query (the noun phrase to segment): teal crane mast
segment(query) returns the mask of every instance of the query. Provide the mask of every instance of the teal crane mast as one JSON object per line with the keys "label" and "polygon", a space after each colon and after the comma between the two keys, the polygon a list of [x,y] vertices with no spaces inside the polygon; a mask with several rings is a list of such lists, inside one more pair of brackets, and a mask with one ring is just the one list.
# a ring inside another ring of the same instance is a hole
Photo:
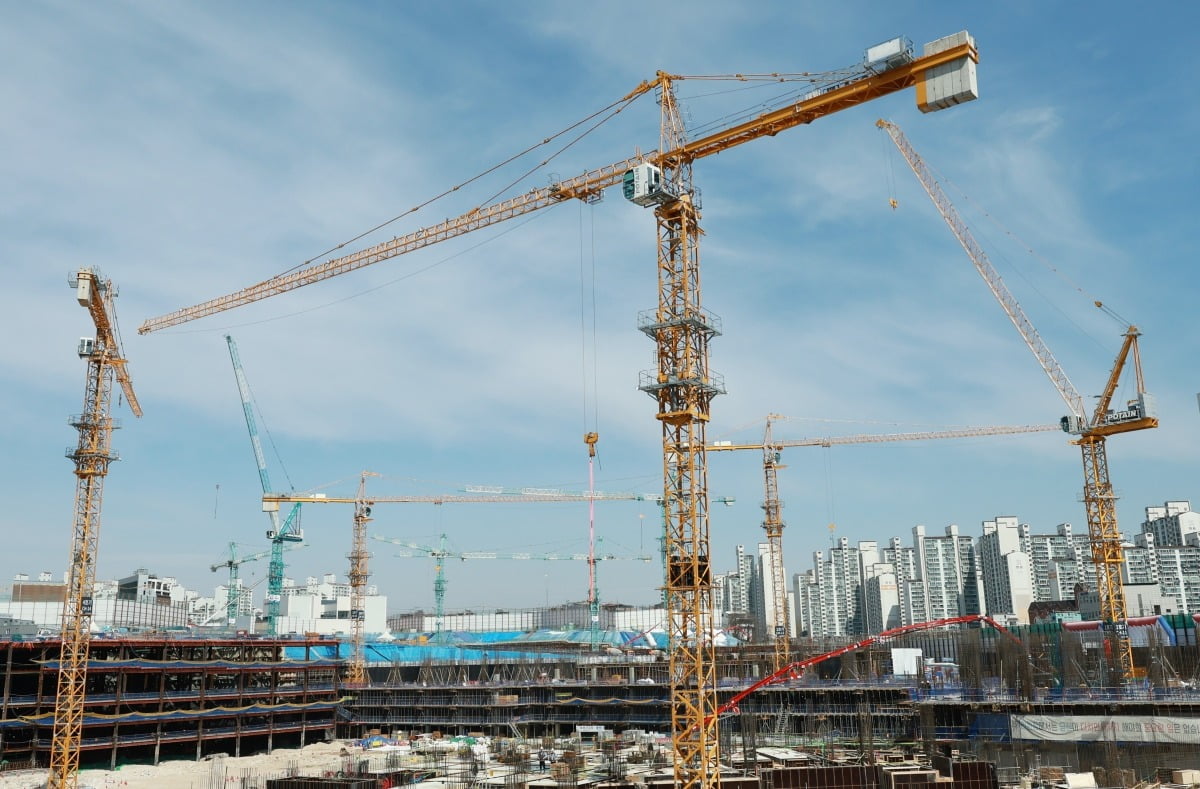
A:
{"label": "teal crane mast", "polygon": [[229,575],[226,602],[226,619],[228,624],[232,626],[235,622],[238,611],[241,592],[239,581],[240,566],[245,563],[256,561],[268,555],[268,552],[262,551],[239,558],[237,554],[238,543],[230,541],[228,550],[229,558],[217,564],[211,565],[210,569],[213,573],[223,567],[228,568]]}
{"label": "teal crane mast", "polygon": [[[302,543],[304,534],[300,526],[301,503],[295,503],[281,527],[277,510],[267,511],[272,527],[265,533],[271,544],[266,611],[269,635],[276,635],[276,622],[279,615],[285,569],[283,554],[287,543]],[[225,335],[230,354],[248,431],[257,466],[263,493],[267,494],[273,490],[269,478],[266,462],[253,413],[249,388],[235,342],[231,335]]]}

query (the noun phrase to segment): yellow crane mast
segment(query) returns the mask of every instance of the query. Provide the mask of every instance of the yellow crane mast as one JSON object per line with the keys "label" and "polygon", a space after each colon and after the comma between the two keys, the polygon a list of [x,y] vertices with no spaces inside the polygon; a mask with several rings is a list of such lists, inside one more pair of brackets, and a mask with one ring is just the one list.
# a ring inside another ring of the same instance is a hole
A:
{"label": "yellow crane mast", "polygon": [[[1083,494],[1102,617],[1109,648],[1111,678],[1123,685],[1134,677],[1133,656],[1127,628],[1127,609],[1122,577],[1124,558],[1104,440],[1110,435],[1158,427],[1153,398],[1145,391],[1137,339],[1141,334],[1135,326],[1128,326],[1119,352],[1094,412],[1089,416],[1084,401],[1021,308],[919,154],[896,125],[881,118],[876,124],[888,133],[974,265],[1062,397],[1070,413],[1061,420],[1061,430],[1078,437],[1071,442],[1081,447],[1084,476]],[[1132,359],[1137,397],[1120,410],[1111,410],[1111,401],[1127,361]]]}
{"label": "yellow crane mast", "polygon": [[115,306],[116,286],[93,268],[81,268],[69,281],[79,304],[88,310],[95,328],[95,338],[81,338],[77,354],[88,364],[82,414],[70,418],[79,435],[76,447],[66,453],[75,463],[76,489],[67,591],[62,615],[60,664],[47,787],[62,789],[76,786],[83,718],[96,561],[98,547],[103,487],[110,463],[119,458],[111,447],[111,432],[120,425],[110,414],[113,377],[118,381],[130,410],[139,418],[142,411],[131,382],[117,332]]}
{"label": "yellow crane mast", "polygon": [[772,573],[773,601],[775,621],[773,627],[775,669],[779,670],[790,661],[790,630],[788,612],[786,580],[783,557],[782,537],[785,524],[782,518],[782,502],[779,497],[777,474],[778,470],[786,467],[782,462],[782,453],[773,446],[772,433],[772,422],[776,415],[768,415],[764,429],[763,450],[764,487],[765,494],[763,506],[764,514],[763,527],[766,533]]}
{"label": "yellow crane mast", "polygon": [[661,109],[659,151],[637,156],[504,200],[336,259],[304,267],[232,293],[146,321],[138,330],[144,334],[276,295],[575,198],[592,201],[605,189],[621,182],[626,197],[639,205],[654,206],[658,229],[658,307],[639,318],[639,329],[655,340],[658,370],[643,374],[640,387],[656,400],[662,433],[667,570],[666,591],[671,644],[670,675],[675,785],[682,787],[711,787],[719,784],[715,675],[712,638],[712,579],[709,561],[705,437],[711,399],[723,390],[721,379],[709,370],[708,343],[720,330],[718,319],[702,309],[699,261],[700,213],[692,192],[692,164],[697,160],[908,88],[916,88],[918,108],[927,113],[977,98],[975,70],[978,56],[972,37],[965,31],[928,43],[919,57],[906,39],[896,38],[868,49],[862,63],[831,75],[729,75],[734,80],[806,81],[819,86],[798,99],[694,140],[688,140],[674,92],[673,83],[687,77],[662,72],[624,97],[626,102],[656,91]]}
{"label": "yellow crane mast", "polygon": [[365,600],[366,583],[369,577],[369,553],[366,547],[366,524],[371,521],[371,504],[366,495],[366,481],[369,476],[380,476],[365,470],[361,475],[358,490],[354,504],[352,549],[349,555],[350,565],[348,577],[351,588],[350,612],[352,623],[352,641],[354,658],[351,663],[348,679],[350,686],[360,687],[366,684],[364,648]]}
{"label": "yellow crane mast", "polygon": [[1060,425],[995,426],[962,428],[949,430],[885,434],[865,434],[792,440],[775,440],[772,436],[772,422],[787,418],[773,413],[767,417],[762,444],[734,444],[729,441],[714,442],[707,447],[708,451],[734,451],[751,450],[763,452],[765,487],[763,527],[768,540],[768,553],[772,573],[774,614],[771,624],[775,648],[774,658],[776,671],[787,664],[790,651],[790,643],[786,586],[783,558],[782,537],[785,524],[782,518],[783,503],[778,494],[777,470],[787,467],[782,462],[782,449],[789,447],[812,446],[829,447],[840,445],[1016,434],[1060,430]]}

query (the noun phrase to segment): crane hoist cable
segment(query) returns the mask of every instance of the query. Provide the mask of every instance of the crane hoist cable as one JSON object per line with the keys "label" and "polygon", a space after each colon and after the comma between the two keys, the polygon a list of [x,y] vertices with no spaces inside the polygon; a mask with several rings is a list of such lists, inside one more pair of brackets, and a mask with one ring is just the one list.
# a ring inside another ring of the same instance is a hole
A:
{"label": "crane hoist cable", "polygon": [[833,540],[832,534],[837,521],[835,507],[835,497],[833,489],[833,476],[831,456],[832,447],[825,447],[822,453],[824,468],[826,515],[829,526],[831,543],[831,548]]}
{"label": "crane hoist cable", "polygon": [[881,152],[884,164],[885,182],[888,204],[894,212],[899,206],[894,166],[894,158],[896,154],[886,137],[881,134],[880,138]]}
{"label": "crane hoist cable", "polygon": [[[580,332],[581,387],[583,411],[584,434],[598,433],[598,346],[596,284],[596,251],[594,214],[590,205],[580,200],[579,228]],[[589,442],[589,456],[595,456],[595,442]]]}
{"label": "crane hoist cable", "polygon": [[248,379],[243,370],[241,379],[245,386],[253,411],[257,415],[256,424],[256,432],[264,433],[275,457],[277,463],[287,482],[289,491],[296,489],[281,455],[275,442],[272,433],[266,423],[265,418],[258,403]]}
{"label": "crane hoist cable", "polygon": [[542,161],[481,203],[489,203],[567,150],[628,107],[638,96],[627,96],[570,125],[483,171],[455,185],[407,210],[364,231],[282,272],[286,274],[313,263],[334,253],[359,240],[388,226],[405,217],[413,214],[428,206],[497,171],[556,139],[611,110],[612,113]]}

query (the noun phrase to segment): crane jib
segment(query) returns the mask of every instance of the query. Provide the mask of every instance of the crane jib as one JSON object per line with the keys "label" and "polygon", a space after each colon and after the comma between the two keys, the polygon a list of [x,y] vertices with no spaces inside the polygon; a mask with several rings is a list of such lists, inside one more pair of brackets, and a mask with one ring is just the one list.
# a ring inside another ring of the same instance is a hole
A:
{"label": "crane jib", "polygon": [[923,111],[935,110],[977,97],[972,70],[979,56],[970,35],[963,32],[926,45],[926,53],[907,63],[877,73],[864,69],[861,77],[831,88],[814,91],[797,102],[662,153],[656,151],[626,159],[491,205],[475,208],[465,214],[327,262],[311,265],[220,297],[145,321],[137,331],[146,334],[277,295],[456,237],[460,235],[575,198],[585,200],[614,185],[622,183],[626,172],[646,161],[661,167],[674,167],[724,151],[760,137],[768,136],[915,85],[919,94],[942,96],[942,91],[929,87],[946,78],[940,71],[960,63],[972,68],[964,90],[946,99],[950,104],[941,105],[917,98]]}

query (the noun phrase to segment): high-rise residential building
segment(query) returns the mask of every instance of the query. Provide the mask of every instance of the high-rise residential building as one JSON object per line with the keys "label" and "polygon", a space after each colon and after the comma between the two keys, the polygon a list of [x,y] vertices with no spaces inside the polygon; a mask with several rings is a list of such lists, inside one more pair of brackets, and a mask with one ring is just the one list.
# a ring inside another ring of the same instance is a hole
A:
{"label": "high-rise residential building", "polygon": [[[1165,508],[1147,507],[1147,521],[1143,523],[1143,532],[1135,536],[1133,544],[1125,546],[1125,581],[1130,584],[1156,584],[1164,596],[1174,599],[1177,611],[1200,611],[1200,534],[1190,529],[1190,522],[1197,513],[1191,512],[1189,502],[1168,502]],[[1164,537],[1178,544],[1163,544],[1159,541]]]}
{"label": "high-rise residential building", "polygon": [[1159,580],[1159,587],[1163,595],[1174,598],[1178,606],[1177,611],[1190,612],[1200,610],[1200,547],[1192,545],[1161,547],[1154,550]]}
{"label": "high-rise residential building", "polygon": [[1167,501],[1162,507],[1154,506],[1145,508],[1146,518],[1141,527],[1141,532],[1153,534],[1156,544],[1160,546],[1182,546],[1200,542],[1200,513],[1191,511],[1190,501]]}
{"label": "high-rise residential building", "polygon": [[[875,633],[902,623],[902,614],[895,565],[885,560],[885,556],[897,556],[902,563],[911,558],[914,552],[901,546],[896,538],[882,552],[875,541],[862,541],[851,547],[847,538],[838,538],[827,553],[821,550],[813,553],[813,569],[794,575],[792,593],[795,600],[796,631],[813,636],[836,636]],[[906,562],[906,573],[912,575],[911,562]]]}
{"label": "high-rise residential building", "polygon": [[901,607],[897,576],[893,565],[889,563],[877,562],[866,568],[863,583],[863,605],[865,628],[866,633],[875,634],[901,625]]}
{"label": "high-rise residential building", "polygon": [[1030,556],[1035,602],[1041,602],[1074,599],[1076,585],[1080,583],[1089,588],[1095,588],[1095,578],[1091,558],[1090,539],[1086,529],[1077,533],[1069,522],[1057,525],[1055,534],[1034,534],[1029,536],[1027,552]]}
{"label": "high-rise residential building", "polygon": [[742,581],[737,588],[737,594],[733,601],[735,605],[735,610],[741,613],[750,613],[752,608],[751,602],[752,592],[755,585],[754,581],[755,567],[753,557],[746,551],[744,546],[739,544],[736,549],[736,570]]}
{"label": "high-rise residential building", "polygon": [[[1077,588],[1094,595],[1095,581],[1089,534],[1060,522],[1053,533],[1035,534],[1014,516],[1000,516],[982,523],[982,533],[977,542],[950,524],[941,535],[929,535],[924,526],[914,526],[911,546],[892,536],[884,546],[871,539],[851,547],[846,537],[833,542],[828,550],[814,552],[812,568],[792,576],[789,594],[790,619],[796,633],[817,637],[877,633],[890,628],[941,618],[985,613],[1025,623],[1031,604],[1077,599]],[[1200,610],[1200,513],[1193,512],[1188,501],[1167,501],[1163,506],[1147,507],[1141,534],[1126,546],[1124,581],[1132,586],[1155,587],[1176,603],[1161,604],[1147,596],[1149,609]],[[764,639],[769,610],[774,603],[769,555],[764,543],[753,558],[739,546],[739,570],[724,580],[720,600],[731,611],[736,592],[746,596],[745,610],[754,614]]]}
{"label": "high-rise residential building", "polygon": [[882,552],[882,561],[892,566],[894,572],[898,602],[899,626],[925,621],[924,614],[925,605],[924,591],[919,580],[920,574],[917,563],[917,556],[915,546],[904,546],[899,537],[892,537]]}
{"label": "high-rise residential building", "polygon": [[807,570],[793,575],[792,582],[793,586],[792,593],[796,602],[795,631],[800,636],[814,636],[819,633],[823,633],[825,628],[823,613],[820,603],[820,589],[814,570]]}
{"label": "high-rise residential building", "polygon": [[1158,547],[1153,533],[1143,533],[1135,536],[1134,543],[1124,543],[1123,548],[1123,556],[1124,560],[1123,575],[1123,583],[1136,585],[1155,584],[1160,583],[1156,551]]}
{"label": "high-rise residential building", "polygon": [[813,556],[813,569],[797,576],[794,582],[794,593],[797,597],[800,616],[797,631],[813,637],[845,634],[844,609],[837,604],[843,597],[836,588],[835,575],[831,564],[823,551],[814,551]]}
{"label": "high-rise residential building", "polygon": [[735,570],[717,576],[714,580],[714,604],[721,626],[736,630],[740,637],[762,637],[754,626],[756,617],[755,612],[756,608],[752,602],[756,581],[755,557],[747,553],[743,545],[737,545],[736,549]]}
{"label": "high-rise residential building", "polygon": [[979,561],[984,590],[985,612],[994,618],[1008,618],[1028,625],[1028,608],[1035,598],[1030,554],[1030,527],[1026,524],[1020,524],[1015,516],[1000,516],[982,523],[983,533],[978,542]]}
{"label": "high-rise residential building", "polygon": [[731,571],[714,575],[712,588],[714,617],[718,626],[725,627],[730,609],[729,601],[730,595],[730,586],[737,582],[736,572]]}
{"label": "high-rise residential building", "polygon": [[921,621],[981,613],[983,596],[982,581],[973,540],[968,536],[959,534],[958,525],[951,524],[945,528],[945,536],[927,536],[924,526],[919,525],[913,528],[914,541],[924,596],[924,608],[925,620]]}
{"label": "high-rise residential building", "polygon": [[872,634],[900,625],[900,610],[895,569],[893,565],[883,561],[883,554],[876,541],[859,541],[858,546],[860,589],[860,632]]}
{"label": "high-rise residential building", "polygon": [[847,538],[839,537],[830,550],[829,573],[830,598],[838,613],[838,618],[842,622],[839,635],[861,634],[865,632],[865,625],[861,608],[861,588],[862,584],[860,546],[851,547]]}

